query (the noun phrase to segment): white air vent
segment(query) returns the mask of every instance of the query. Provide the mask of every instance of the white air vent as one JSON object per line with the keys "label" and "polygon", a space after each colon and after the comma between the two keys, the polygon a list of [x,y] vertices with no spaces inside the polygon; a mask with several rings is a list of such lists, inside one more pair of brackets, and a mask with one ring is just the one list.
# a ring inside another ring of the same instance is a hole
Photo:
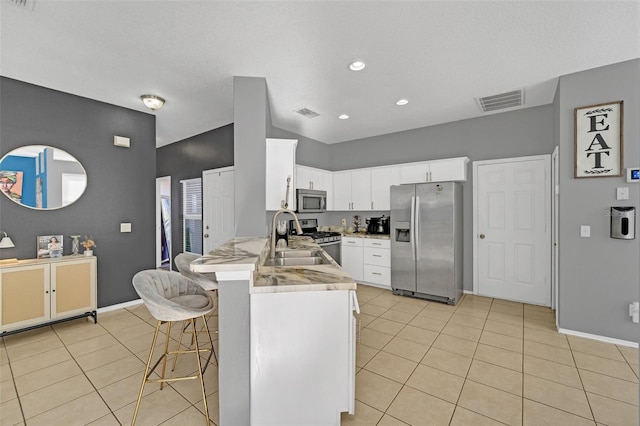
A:
{"label": "white air vent", "polygon": [[15,4],[15,5],[25,9],[32,10],[33,12],[35,5],[35,1],[37,0],[11,0],[11,3]]}
{"label": "white air vent", "polygon": [[483,112],[488,112],[520,106],[524,104],[524,90],[522,89],[495,95],[480,98],[476,98],[478,103]]}
{"label": "white air vent", "polygon": [[295,112],[306,117],[307,118],[314,118],[319,116],[320,114],[307,108],[300,108],[302,109],[294,110],[294,112]]}

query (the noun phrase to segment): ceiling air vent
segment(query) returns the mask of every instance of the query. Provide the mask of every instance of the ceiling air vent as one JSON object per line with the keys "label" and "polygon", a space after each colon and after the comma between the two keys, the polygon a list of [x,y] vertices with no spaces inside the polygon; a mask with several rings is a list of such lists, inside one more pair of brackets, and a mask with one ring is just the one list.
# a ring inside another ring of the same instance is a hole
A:
{"label": "ceiling air vent", "polygon": [[33,11],[35,6],[35,1],[37,0],[11,0],[11,3],[22,8],[27,9]]}
{"label": "ceiling air vent", "polygon": [[522,89],[480,98],[477,99],[479,105],[483,112],[490,112],[498,110],[520,106],[524,104],[524,90]]}
{"label": "ceiling air vent", "polygon": [[319,116],[320,114],[307,108],[300,108],[302,109],[295,110],[293,111],[307,118],[314,118]]}

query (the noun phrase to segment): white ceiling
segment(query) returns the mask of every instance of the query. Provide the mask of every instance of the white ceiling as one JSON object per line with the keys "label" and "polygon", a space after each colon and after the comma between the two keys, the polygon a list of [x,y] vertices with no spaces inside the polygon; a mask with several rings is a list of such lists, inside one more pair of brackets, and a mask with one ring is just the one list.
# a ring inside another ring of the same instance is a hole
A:
{"label": "white ceiling", "polygon": [[[233,122],[233,76],[266,77],[273,125],[325,143],[333,143],[480,116],[476,98],[525,88],[525,108],[552,103],[558,76],[640,57],[640,2],[636,1],[514,1],[433,2],[429,1],[71,1],[28,0],[28,8],[17,7],[11,0],[0,0],[0,75],[149,113],[138,97],[146,92],[167,98],[166,106],[157,112],[157,146],[165,145]],[[356,58],[366,62],[366,69],[356,74],[346,68]],[[305,107],[322,114],[310,120],[292,111]],[[398,98],[407,98],[411,103],[402,107],[394,105]],[[352,116],[349,120],[336,119],[343,112]]]}

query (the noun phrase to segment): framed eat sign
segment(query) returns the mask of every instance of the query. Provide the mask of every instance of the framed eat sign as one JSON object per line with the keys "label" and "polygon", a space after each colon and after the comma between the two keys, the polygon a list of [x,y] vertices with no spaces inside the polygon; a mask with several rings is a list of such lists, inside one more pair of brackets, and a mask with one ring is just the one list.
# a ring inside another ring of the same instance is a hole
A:
{"label": "framed eat sign", "polygon": [[575,178],[593,177],[622,176],[623,154],[623,101],[606,103],[575,108]]}

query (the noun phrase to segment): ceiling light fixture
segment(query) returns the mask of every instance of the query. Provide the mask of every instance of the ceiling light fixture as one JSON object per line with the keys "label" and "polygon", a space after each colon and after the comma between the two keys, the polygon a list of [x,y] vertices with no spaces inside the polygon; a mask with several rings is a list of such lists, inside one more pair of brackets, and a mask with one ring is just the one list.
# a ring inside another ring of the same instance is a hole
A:
{"label": "ceiling light fixture", "polygon": [[164,104],[165,103],[165,99],[155,95],[147,95],[149,94],[140,96],[141,99],[145,106],[152,110],[157,110],[161,108]]}
{"label": "ceiling light fixture", "polygon": [[366,65],[364,62],[360,61],[354,61],[349,65],[349,69],[353,71],[359,71],[363,70],[366,66]]}
{"label": "ceiling light fixture", "polygon": [[401,106],[408,104],[410,102],[406,99],[398,99],[400,100],[396,101],[396,105]]}
{"label": "ceiling light fixture", "polygon": [[345,114],[343,114],[337,117],[340,118],[338,119],[345,120],[349,118],[349,115]]}

